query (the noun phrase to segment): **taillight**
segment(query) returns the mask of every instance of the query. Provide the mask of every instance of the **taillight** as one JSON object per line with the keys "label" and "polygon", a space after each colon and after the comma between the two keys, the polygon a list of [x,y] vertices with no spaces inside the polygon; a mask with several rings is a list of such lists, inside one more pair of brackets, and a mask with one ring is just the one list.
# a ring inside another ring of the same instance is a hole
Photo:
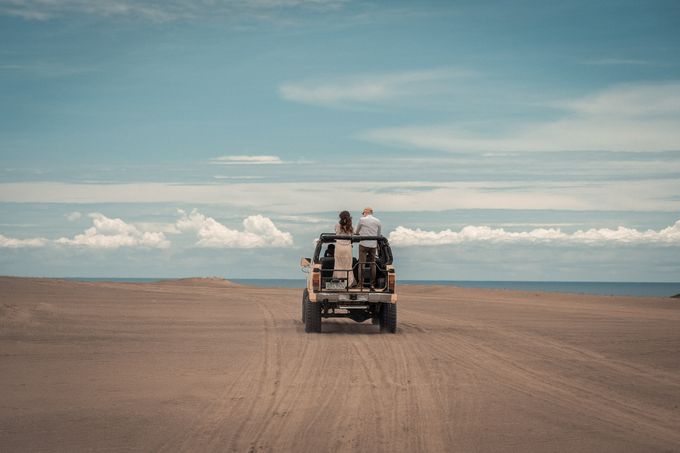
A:
{"label": "taillight", "polygon": [[313,289],[315,289],[320,290],[321,274],[317,271],[312,273],[312,285]]}
{"label": "taillight", "polygon": [[396,286],[396,274],[392,273],[388,273],[388,289],[392,291],[394,291],[394,290]]}

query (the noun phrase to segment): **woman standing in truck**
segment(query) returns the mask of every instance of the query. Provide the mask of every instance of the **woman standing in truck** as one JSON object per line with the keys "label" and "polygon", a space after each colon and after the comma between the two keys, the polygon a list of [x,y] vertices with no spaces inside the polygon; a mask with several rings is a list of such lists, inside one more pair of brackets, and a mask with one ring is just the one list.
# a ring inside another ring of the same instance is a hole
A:
{"label": "woman standing in truck", "polygon": [[[352,250],[352,241],[348,239],[338,239],[335,243],[335,254],[333,278],[344,279],[346,278],[348,287],[353,287],[355,284],[352,267],[353,263]],[[335,228],[336,235],[345,235],[349,236],[353,235],[352,218],[348,211],[342,211],[339,215],[339,221]]]}

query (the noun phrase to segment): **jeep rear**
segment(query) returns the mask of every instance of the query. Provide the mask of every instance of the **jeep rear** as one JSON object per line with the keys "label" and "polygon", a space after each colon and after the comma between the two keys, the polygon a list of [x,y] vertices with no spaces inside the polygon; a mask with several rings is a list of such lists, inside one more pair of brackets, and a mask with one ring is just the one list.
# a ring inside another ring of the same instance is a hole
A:
{"label": "jeep rear", "polygon": [[[313,257],[301,259],[301,266],[308,274],[306,287],[303,292],[302,303],[302,320],[305,324],[305,332],[321,332],[321,318],[335,318],[340,317],[349,318],[357,322],[363,322],[370,318],[374,324],[379,324],[382,332],[396,333],[396,273],[393,264],[392,252],[387,239],[382,236],[350,236],[323,233],[317,241]],[[360,262],[355,258],[351,269],[335,269],[330,245],[334,245],[336,240],[350,240],[354,243],[367,240],[377,240],[375,262],[375,282],[371,285],[371,262]],[[354,276],[356,286],[348,286],[350,271]],[[358,277],[360,273],[363,277],[361,282]]]}

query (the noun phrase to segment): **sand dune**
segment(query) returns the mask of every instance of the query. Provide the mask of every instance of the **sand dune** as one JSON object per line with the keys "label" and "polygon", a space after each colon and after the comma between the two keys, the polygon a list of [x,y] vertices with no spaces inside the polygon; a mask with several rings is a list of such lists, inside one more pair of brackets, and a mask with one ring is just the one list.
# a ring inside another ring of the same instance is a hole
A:
{"label": "sand dune", "polygon": [[402,286],[398,335],[380,335],[376,326],[343,320],[324,321],[323,334],[305,334],[299,318],[300,290],[243,287],[214,279],[189,279],[148,284],[79,282],[44,279],[0,278],[0,450],[5,451],[459,451],[680,451],[680,305],[677,299],[610,297],[437,287]]}

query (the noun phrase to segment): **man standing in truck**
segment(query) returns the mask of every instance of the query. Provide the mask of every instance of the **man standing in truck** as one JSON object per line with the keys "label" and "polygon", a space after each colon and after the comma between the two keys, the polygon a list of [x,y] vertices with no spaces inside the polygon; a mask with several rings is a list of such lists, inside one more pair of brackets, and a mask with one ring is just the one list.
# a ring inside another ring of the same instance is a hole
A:
{"label": "man standing in truck", "polygon": [[[370,288],[375,290],[376,268],[375,262],[377,247],[377,240],[362,240],[359,245],[359,263],[358,275],[359,285],[363,288],[363,263],[370,263],[371,280],[370,281]],[[373,216],[373,209],[367,206],[362,213],[362,217],[359,221],[356,228],[355,234],[365,236],[381,236],[381,223],[379,219]]]}

